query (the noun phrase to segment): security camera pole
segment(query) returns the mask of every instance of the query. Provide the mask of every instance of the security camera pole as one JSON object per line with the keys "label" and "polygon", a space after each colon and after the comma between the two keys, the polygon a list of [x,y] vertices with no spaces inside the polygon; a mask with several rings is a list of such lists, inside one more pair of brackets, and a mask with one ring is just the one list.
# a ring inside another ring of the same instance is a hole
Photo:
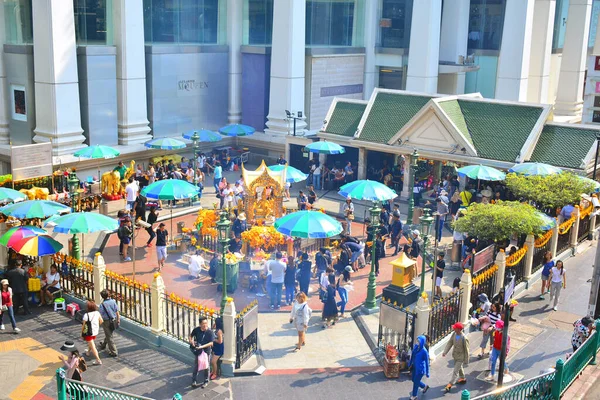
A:
{"label": "security camera pole", "polygon": [[293,136],[296,136],[296,122],[298,119],[302,119],[303,115],[302,111],[299,111],[295,114],[289,111],[290,110],[285,110],[286,115],[287,119],[293,119]]}

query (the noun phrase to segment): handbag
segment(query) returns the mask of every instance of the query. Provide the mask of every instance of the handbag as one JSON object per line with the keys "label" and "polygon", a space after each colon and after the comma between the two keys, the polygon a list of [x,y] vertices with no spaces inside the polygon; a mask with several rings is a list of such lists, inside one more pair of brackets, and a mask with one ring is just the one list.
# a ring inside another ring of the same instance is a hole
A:
{"label": "handbag", "polygon": [[111,332],[112,332],[117,329],[117,324],[115,318],[112,318],[109,313],[104,304],[103,302],[101,305],[101,307],[103,307],[105,312],[109,317],[109,328]]}
{"label": "handbag", "polygon": [[208,356],[206,352],[202,351],[202,353],[197,356],[198,367],[198,371],[200,371],[205,370],[209,368],[209,363]]}
{"label": "handbag", "polygon": [[92,332],[93,332],[92,324],[90,320],[89,321],[89,313],[84,314],[87,315],[88,315],[88,320],[86,321],[84,321],[84,323],[82,326],[82,332],[81,334],[83,338],[90,337],[88,336],[93,336]]}
{"label": "handbag", "polygon": [[8,311],[8,307],[6,305],[2,305],[1,308],[1,309],[3,312]]}

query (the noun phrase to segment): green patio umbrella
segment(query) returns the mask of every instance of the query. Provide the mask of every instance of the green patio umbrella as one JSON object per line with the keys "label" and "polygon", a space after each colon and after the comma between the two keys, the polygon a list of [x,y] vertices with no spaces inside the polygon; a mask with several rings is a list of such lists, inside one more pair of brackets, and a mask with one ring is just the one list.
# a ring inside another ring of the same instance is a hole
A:
{"label": "green patio umbrella", "polygon": [[335,219],[319,211],[313,211],[303,210],[286,215],[276,220],[274,224],[276,230],[281,233],[291,237],[308,238],[327,238],[337,235],[342,232],[342,225]]}
{"label": "green patio umbrella", "polygon": [[[101,145],[94,145],[82,149],[72,154],[77,157],[91,159],[108,159],[117,157],[121,154],[119,151],[109,146]],[[98,164],[98,181],[102,180],[101,179],[100,172],[100,167]]]}
{"label": "green patio umbrella", "polygon": [[64,205],[53,201],[43,200],[29,200],[9,205],[0,208],[0,213],[20,219],[25,219],[38,218],[42,219],[64,212],[70,211],[70,207]]}
{"label": "green patio umbrella", "polygon": [[367,200],[375,202],[381,201],[392,200],[398,196],[395,191],[380,182],[369,180],[357,180],[344,185],[340,189],[339,194],[344,197],[348,197],[359,200]]}
{"label": "green patio umbrella", "polygon": [[26,195],[16,190],[8,188],[0,188],[0,203],[4,203],[21,201],[27,199]]}

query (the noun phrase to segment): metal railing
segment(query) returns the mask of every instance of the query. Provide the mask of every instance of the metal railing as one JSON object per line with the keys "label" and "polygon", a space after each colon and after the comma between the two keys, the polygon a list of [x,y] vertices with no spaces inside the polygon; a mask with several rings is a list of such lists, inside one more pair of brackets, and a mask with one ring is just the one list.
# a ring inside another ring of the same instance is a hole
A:
{"label": "metal railing", "polygon": [[485,293],[491,299],[495,293],[496,279],[496,273],[499,267],[495,264],[491,264],[476,273],[472,278],[473,285],[472,288],[470,302],[473,308],[476,308],[478,296],[482,293]]}
{"label": "metal railing", "polygon": [[562,234],[559,233],[558,237],[557,246],[557,253],[555,256],[559,255],[570,247],[570,238],[571,234],[570,230]]}
{"label": "metal railing", "polygon": [[78,267],[71,263],[64,261],[62,264],[62,268],[59,268],[60,273],[60,283],[63,290],[73,296],[85,300],[93,298],[94,286],[93,274],[91,265],[86,264]]}
{"label": "metal railing", "polygon": [[590,214],[579,220],[578,237],[577,239],[578,243],[579,243],[587,239],[590,229]]}
{"label": "metal railing", "polygon": [[194,328],[198,326],[199,317],[203,316],[208,319],[209,325],[212,328],[216,314],[215,310],[208,309],[202,306],[192,303],[173,294],[168,295],[165,292],[164,299],[165,333],[187,343],[190,334]]}
{"label": "metal railing", "polygon": [[[389,303],[382,300],[380,307],[380,320],[377,339],[377,347],[385,349],[387,345],[392,345],[396,347],[399,352],[411,350],[414,342],[415,336],[414,330],[417,316],[414,312]],[[386,321],[382,326],[382,317],[384,307],[388,307],[388,312],[392,312],[397,315],[393,319],[394,326],[385,325]]]}
{"label": "metal railing", "polygon": [[546,252],[550,250],[551,245],[551,241],[547,241],[547,242],[544,246],[540,247],[535,247],[534,249],[534,253],[532,267],[532,273],[534,273],[538,271],[543,266],[544,262],[544,256]]}
{"label": "metal railing", "polygon": [[236,332],[236,358],[235,369],[239,368],[258,350],[258,303],[254,302],[237,315],[235,320]]}
{"label": "metal railing", "polygon": [[501,388],[489,393],[478,396],[473,398],[467,397],[463,394],[462,399],[481,400],[538,400],[548,400],[552,399],[552,384],[556,373],[553,371],[521,382],[515,385]]}
{"label": "metal railing", "polygon": [[462,290],[459,291],[448,296],[433,304],[430,312],[428,326],[428,333],[430,342],[430,346],[435,344],[441,340],[452,331],[452,326],[459,318],[460,308],[462,296]]}
{"label": "metal railing", "polygon": [[116,390],[103,387],[66,378],[66,374],[64,369],[60,368],[56,371],[57,391],[57,400],[64,400],[70,399],[75,400],[102,400],[106,399],[117,400],[154,400],[147,397],[130,394]]}
{"label": "metal railing", "polygon": [[512,266],[506,266],[505,275],[505,282],[508,282],[507,278],[514,274],[515,278],[515,284],[518,284],[524,281],[524,275],[526,260],[526,256],[521,258],[521,259],[516,265]]}
{"label": "metal railing", "polygon": [[151,326],[152,322],[151,303],[151,291],[149,286],[111,272],[106,270],[105,275],[105,287],[111,297],[118,303],[120,314],[125,317],[146,326]]}

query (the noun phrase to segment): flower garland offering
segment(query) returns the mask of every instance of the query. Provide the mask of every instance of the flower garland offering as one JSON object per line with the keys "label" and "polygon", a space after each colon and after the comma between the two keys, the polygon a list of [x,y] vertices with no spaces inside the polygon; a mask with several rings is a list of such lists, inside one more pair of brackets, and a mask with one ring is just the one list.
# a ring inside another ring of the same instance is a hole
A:
{"label": "flower garland offering", "polygon": [[264,249],[268,250],[274,248],[279,245],[283,245],[285,242],[285,236],[277,231],[273,226],[254,226],[249,230],[242,233],[242,240],[248,243],[251,247]]}
{"label": "flower garland offering", "polygon": [[219,218],[218,211],[216,210],[202,209],[197,212],[199,213],[195,222],[195,227],[202,223],[202,225],[199,231],[201,235],[206,236],[216,237],[217,233],[216,224]]}
{"label": "flower garland offering", "polygon": [[241,259],[233,253],[227,253],[225,257],[227,265],[228,264],[237,264]]}
{"label": "flower garland offering", "polygon": [[526,254],[528,250],[528,246],[524,244],[524,246],[513,254],[507,257],[506,260],[506,266],[511,267],[517,265]]}

